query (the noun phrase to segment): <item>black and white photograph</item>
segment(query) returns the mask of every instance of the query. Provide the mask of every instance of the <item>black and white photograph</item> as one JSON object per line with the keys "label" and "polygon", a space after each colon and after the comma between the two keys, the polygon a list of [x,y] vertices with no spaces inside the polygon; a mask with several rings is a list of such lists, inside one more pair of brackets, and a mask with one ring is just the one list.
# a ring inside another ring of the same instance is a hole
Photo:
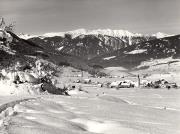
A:
{"label": "black and white photograph", "polygon": [[0,134],[180,134],[180,0],[0,0]]}

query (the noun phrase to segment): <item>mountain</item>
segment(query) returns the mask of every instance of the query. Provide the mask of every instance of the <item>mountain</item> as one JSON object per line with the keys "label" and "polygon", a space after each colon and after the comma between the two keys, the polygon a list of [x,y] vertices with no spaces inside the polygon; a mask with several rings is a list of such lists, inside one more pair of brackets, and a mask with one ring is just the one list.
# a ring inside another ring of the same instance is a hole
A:
{"label": "mountain", "polygon": [[[158,42],[163,45],[167,42],[160,39],[164,39],[164,37],[169,37],[171,38],[172,36],[160,32],[152,35],[144,35],[136,33],[133,33],[126,30],[117,30],[103,29],[91,30],[79,29],[77,30],[65,32],[52,33],[48,33],[41,35],[35,36],[25,35],[21,35],[21,37],[28,39],[29,37],[28,41],[32,42],[41,46],[42,47],[55,52],[57,53],[61,53],[66,54],[77,57],[80,59],[87,60],[96,59],[96,57],[100,57],[106,55],[111,55],[108,57],[115,56],[110,54],[115,53],[120,53],[126,51],[126,49],[136,50],[138,48],[133,48],[139,45],[143,45],[137,50],[141,49],[145,49],[143,48],[148,45],[146,43],[154,44],[160,40],[162,41]],[[156,54],[158,53],[153,53],[153,51],[151,53],[151,49],[156,49],[156,47],[152,46],[152,48],[148,48],[150,52],[149,55],[153,54],[152,56],[158,55]],[[112,59],[108,61],[109,60],[101,61],[106,64],[106,61],[108,65],[111,60],[113,63],[116,58],[112,58]],[[130,55],[126,56],[131,59]],[[157,50],[153,50],[156,52],[157,52]],[[132,54],[132,59],[134,58]],[[132,53],[136,52],[136,51],[132,52]]]}
{"label": "mountain", "polygon": [[47,33],[40,35],[34,35],[22,34],[18,35],[22,38],[24,38],[28,39],[26,38],[39,37],[50,37],[59,36],[64,37],[65,34],[69,34],[73,36],[71,37],[74,38],[81,35],[97,35],[101,34],[102,35],[106,35],[116,37],[129,36],[127,37],[138,36],[142,36],[142,34],[135,33],[135,34],[130,32],[126,30],[118,30],[104,29],[90,30],[82,29],[78,29],[76,30],[64,32],[55,32]]}
{"label": "mountain", "polygon": [[161,59],[171,57],[174,59],[179,59],[180,57],[180,35],[176,35],[176,36],[167,37],[158,39],[156,39],[140,43],[132,45],[122,49],[114,51],[108,54],[105,54],[102,56],[97,57],[90,60],[89,59],[89,64],[94,65],[100,65],[104,67],[108,67],[119,66],[129,69],[134,69],[142,63],[142,62],[150,60]]}
{"label": "mountain", "polygon": [[119,38],[120,37],[116,37],[104,35],[98,34],[100,35],[80,35],[74,38],[72,38],[72,36],[68,34],[64,36],[66,37],[58,36],[41,38],[37,37],[27,39],[42,46],[46,47],[50,49],[54,49],[64,53],[80,57],[84,59],[90,59],[95,57],[101,55],[112,52],[112,51],[124,48],[130,45],[145,41],[150,40],[150,38],[144,37],[131,37],[131,39],[128,37],[127,36]]}
{"label": "mountain", "polygon": [[52,48],[60,51],[61,52],[80,57],[84,59],[91,59],[97,56],[112,52],[112,51],[124,48],[131,45],[150,40],[154,39],[157,37],[147,35],[143,36],[142,34],[132,33],[128,31],[124,30],[112,30],[108,29],[104,30],[90,30],[81,29],[73,31],[56,33],[47,33],[43,35],[37,36],[33,36],[21,35],[20,37],[26,38],[29,37],[31,38],[27,39],[35,43],[40,44],[49,48]]}
{"label": "mountain", "polygon": [[74,56],[69,55],[65,53],[60,52],[53,49],[54,48],[50,46],[48,47],[40,43],[32,42],[31,40],[27,40],[19,38],[17,35],[11,32],[8,32],[13,38],[12,42],[8,45],[2,44],[0,42],[0,52],[1,56],[0,61],[0,68],[14,67],[13,66],[17,63],[15,62],[19,61],[27,65],[34,65],[35,63],[38,59],[42,59],[50,62],[60,66],[65,65],[71,66],[76,68],[86,70],[91,69],[84,61]]}

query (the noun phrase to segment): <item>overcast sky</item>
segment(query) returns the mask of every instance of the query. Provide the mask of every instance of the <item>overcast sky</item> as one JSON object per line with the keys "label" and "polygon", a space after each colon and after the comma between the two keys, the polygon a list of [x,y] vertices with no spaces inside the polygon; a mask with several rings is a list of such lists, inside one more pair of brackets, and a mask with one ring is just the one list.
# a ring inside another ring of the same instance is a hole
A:
{"label": "overcast sky", "polygon": [[113,29],[124,29],[128,30],[132,32],[147,33],[151,34],[152,33],[161,32],[173,34],[180,34],[180,0],[0,0],[0,17],[3,16],[7,22],[16,21],[16,32],[19,33],[40,34],[48,32],[56,32],[73,30],[81,28],[90,29],[104,29],[108,28]]}

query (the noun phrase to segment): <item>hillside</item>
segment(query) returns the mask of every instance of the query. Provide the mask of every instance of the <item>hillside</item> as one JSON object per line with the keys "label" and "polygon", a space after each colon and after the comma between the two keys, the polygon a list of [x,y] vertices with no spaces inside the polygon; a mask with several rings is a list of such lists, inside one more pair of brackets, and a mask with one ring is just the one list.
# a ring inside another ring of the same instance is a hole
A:
{"label": "hillside", "polygon": [[3,44],[1,44],[0,54],[2,55],[0,59],[1,63],[1,68],[5,68],[13,66],[18,61],[20,61],[25,64],[30,64],[34,65],[34,62],[39,59],[43,59],[53,63],[57,65],[65,65],[72,66],[77,68],[81,68],[85,70],[88,70],[89,68],[87,64],[82,60],[79,60],[77,57],[73,56],[57,51],[55,51],[53,47],[50,46],[48,47],[44,44],[33,42],[32,41],[19,38],[17,35],[11,32],[8,33],[13,37],[13,38],[12,42],[7,46]]}
{"label": "hillside", "polygon": [[89,60],[89,63],[92,64],[102,65],[103,67],[120,66],[121,66],[128,69],[132,69],[141,64],[141,62],[149,60],[165,58],[169,57],[178,58],[179,58],[180,50],[180,35],[178,35],[174,36],[168,37],[152,40],[136,44],[133,45],[120,50],[115,51],[109,54],[106,54],[102,56],[97,57],[91,60]]}

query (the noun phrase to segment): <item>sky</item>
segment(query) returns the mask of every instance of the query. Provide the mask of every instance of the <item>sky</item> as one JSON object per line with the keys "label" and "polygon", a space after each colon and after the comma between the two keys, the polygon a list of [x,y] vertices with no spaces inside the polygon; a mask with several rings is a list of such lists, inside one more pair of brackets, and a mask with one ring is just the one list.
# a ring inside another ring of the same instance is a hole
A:
{"label": "sky", "polygon": [[15,33],[41,34],[51,32],[60,32],[73,30],[83,28],[91,30],[96,29],[111,29],[118,30],[122,29],[137,33],[150,34],[158,32],[162,32],[170,34],[180,34],[180,0],[0,0],[0,17],[4,17],[6,23],[15,22]]}

